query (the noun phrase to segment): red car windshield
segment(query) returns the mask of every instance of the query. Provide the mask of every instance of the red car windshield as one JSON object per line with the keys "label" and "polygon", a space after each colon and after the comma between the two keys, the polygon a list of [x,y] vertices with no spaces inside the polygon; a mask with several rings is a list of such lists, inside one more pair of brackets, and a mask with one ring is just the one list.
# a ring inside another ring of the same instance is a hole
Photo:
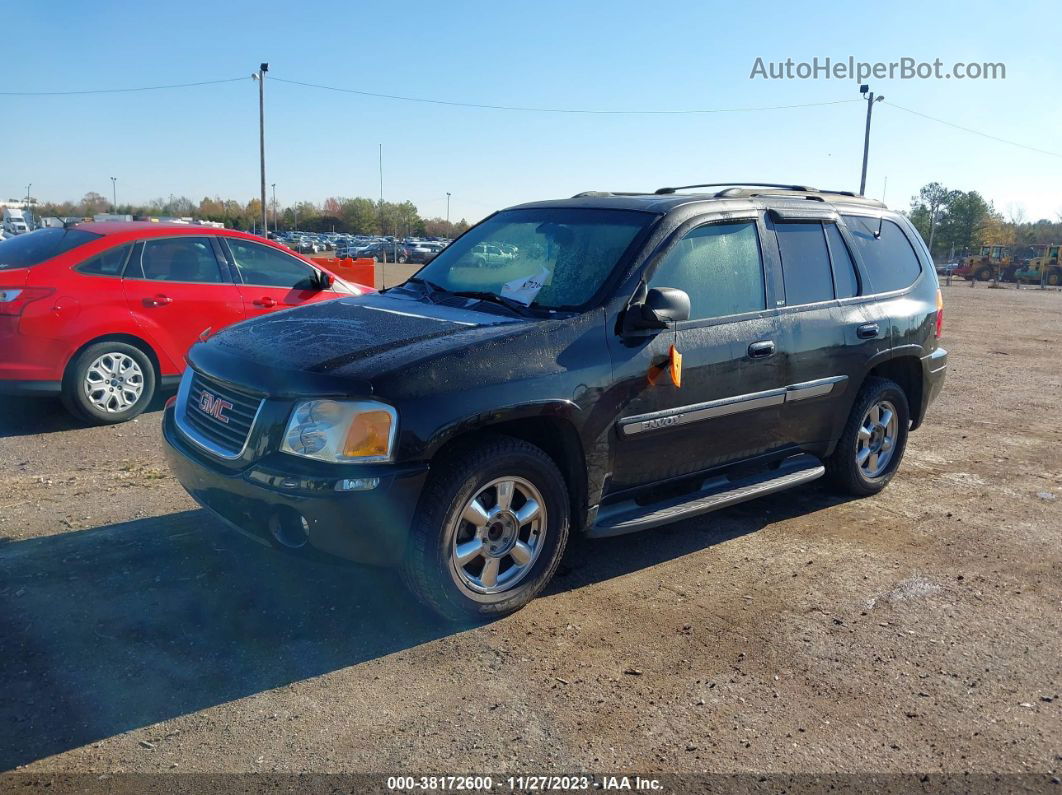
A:
{"label": "red car windshield", "polygon": [[72,229],[48,228],[22,234],[0,241],[0,270],[34,266],[91,241],[99,239],[102,235],[82,230]]}

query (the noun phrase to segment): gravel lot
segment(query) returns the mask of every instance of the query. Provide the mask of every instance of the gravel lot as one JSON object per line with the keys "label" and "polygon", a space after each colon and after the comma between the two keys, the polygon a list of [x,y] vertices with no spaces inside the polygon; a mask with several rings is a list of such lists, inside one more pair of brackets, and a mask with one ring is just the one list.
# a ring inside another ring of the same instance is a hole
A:
{"label": "gravel lot", "polygon": [[949,379],[924,428],[913,435],[901,473],[881,496],[861,501],[842,501],[816,485],[640,535],[573,544],[550,592],[514,617],[457,631],[418,607],[389,572],[310,562],[268,550],[213,523],[170,478],[160,453],[159,410],[112,428],[80,428],[51,401],[4,401],[0,415],[0,770],[112,772],[372,771],[377,773],[763,771],[994,771],[1047,773],[1062,770],[1062,437],[1062,293],[946,287],[945,343],[952,353]]}

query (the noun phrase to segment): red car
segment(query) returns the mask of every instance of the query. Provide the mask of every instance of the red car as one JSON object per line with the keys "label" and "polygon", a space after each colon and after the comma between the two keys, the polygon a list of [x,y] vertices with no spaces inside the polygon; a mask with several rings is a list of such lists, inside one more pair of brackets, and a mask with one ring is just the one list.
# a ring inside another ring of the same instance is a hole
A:
{"label": "red car", "polygon": [[351,284],[287,249],[239,231],[176,224],[103,222],[40,230],[0,241],[0,393],[31,395],[58,394],[72,414],[97,424],[126,422],[147,408],[157,388],[176,385],[184,368],[186,352],[206,329],[216,330],[251,317],[309,303],[367,292],[372,288]]}

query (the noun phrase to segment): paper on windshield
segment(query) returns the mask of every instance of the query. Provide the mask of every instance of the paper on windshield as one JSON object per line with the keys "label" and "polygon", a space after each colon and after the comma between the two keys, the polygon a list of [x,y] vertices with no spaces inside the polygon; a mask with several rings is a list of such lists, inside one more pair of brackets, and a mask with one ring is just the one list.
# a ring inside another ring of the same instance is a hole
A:
{"label": "paper on windshield", "polygon": [[506,283],[502,287],[501,296],[520,302],[526,306],[531,304],[548,281],[550,274],[549,268],[542,268],[540,272],[533,276],[519,278]]}

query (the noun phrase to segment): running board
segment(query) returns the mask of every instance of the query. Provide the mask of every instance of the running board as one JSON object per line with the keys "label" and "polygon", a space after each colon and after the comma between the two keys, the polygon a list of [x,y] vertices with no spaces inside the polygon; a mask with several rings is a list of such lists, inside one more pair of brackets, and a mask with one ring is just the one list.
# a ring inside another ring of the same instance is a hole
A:
{"label": "running board", "polygon": [[651,528],[699,515],[780,491],[814,480],[825,474],[825,468],[818,458],[806,453],[787,458],[776,468],[742,478],[732,480],[725,476],[717,476],[705,480],[696,492],[645,506],[637,505],[633,499],[599,508],[596,523],[587,532],[588,537],[597,538],[619,535]]}

